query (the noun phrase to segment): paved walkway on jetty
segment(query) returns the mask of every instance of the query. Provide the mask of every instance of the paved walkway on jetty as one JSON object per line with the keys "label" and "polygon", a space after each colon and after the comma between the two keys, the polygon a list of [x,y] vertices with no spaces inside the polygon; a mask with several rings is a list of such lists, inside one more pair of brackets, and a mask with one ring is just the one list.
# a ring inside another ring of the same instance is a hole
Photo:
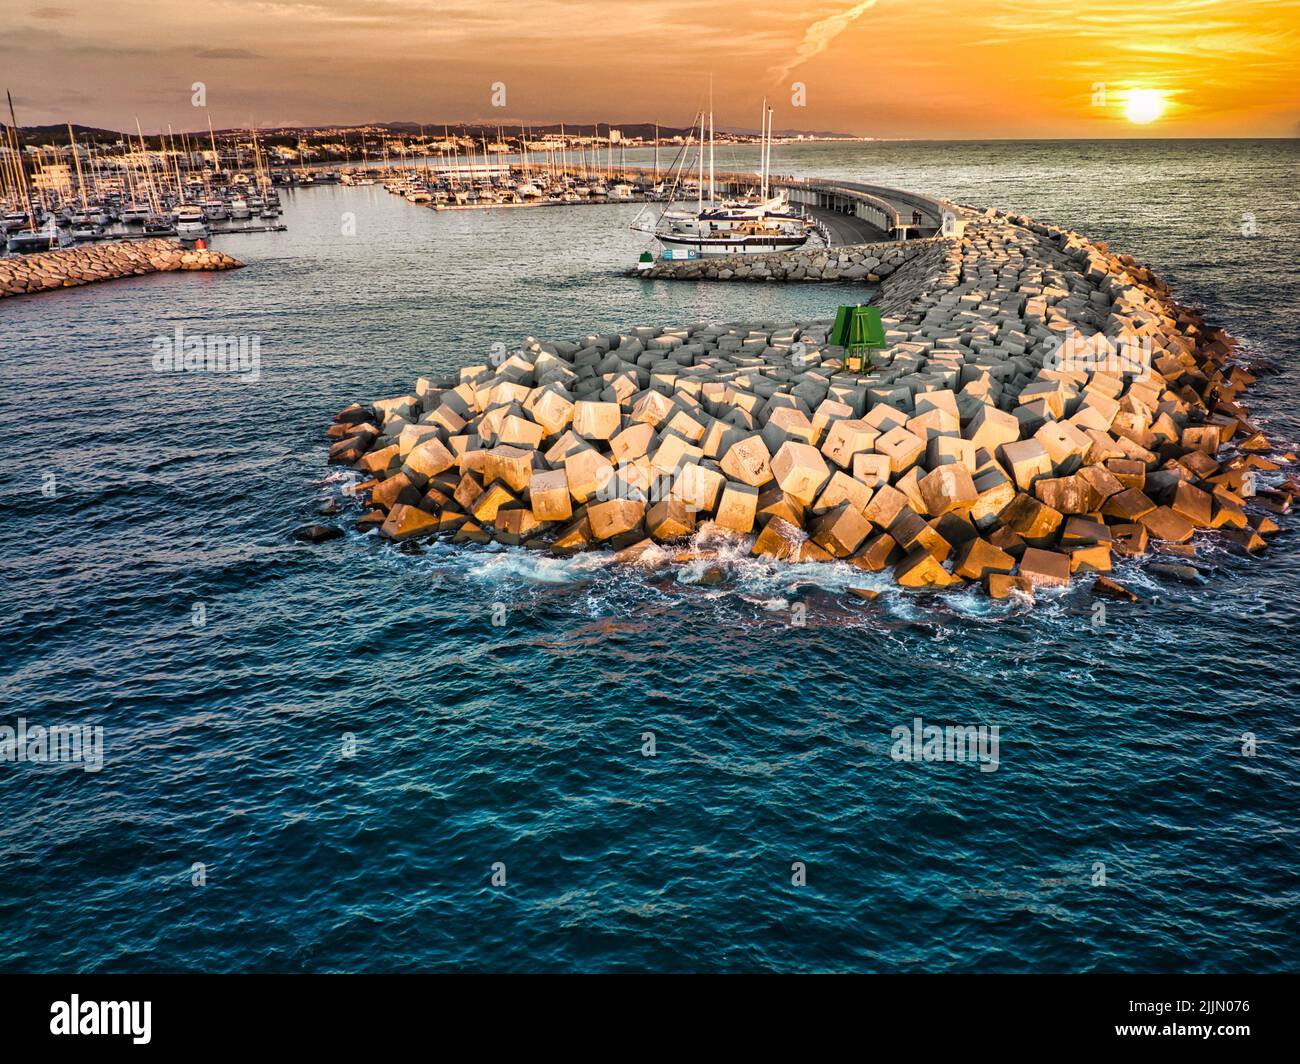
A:
{"label": "paved walkway on jetty", "polygon": [[813,218],[825,224],[830,232],[833,246],[841,246],[889,241],[889,236],[884,230],[861,218],[836,212],[828,209],[812,208],[809,212]]}

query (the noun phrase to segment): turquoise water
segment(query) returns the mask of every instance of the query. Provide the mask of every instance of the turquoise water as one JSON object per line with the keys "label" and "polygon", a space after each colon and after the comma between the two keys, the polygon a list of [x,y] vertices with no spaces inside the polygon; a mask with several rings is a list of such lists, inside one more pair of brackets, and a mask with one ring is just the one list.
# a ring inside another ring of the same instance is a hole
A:
{"label": "turquoise water", "polygon": [[[1293,532],[1258,560],[1203,548],[1204,585],[1170,584],[1127,564],[1120,576],[1148,599],[1140,608],[1112,604],[1100,626],[1084,587],[1042,596],[1033,610],[971,594],[916,596],[835,566],[771,566],[735,558],[722,585],[700,584],[701,565],[630,574],[597,555],[562,561],[515,549],[437,547],[405,555],[357,534],[313,548],[289,539],[348,479],[325,464],[324,424],[346,402],[405,392],[417,375],[484,358],[493,343],[660,323],[824,317],[851,292],[836,288],[638,282],[621,276],[644,240],[624,228],[638,206],[435,214],[369,188],[316,187],[285,195],[287,233],[230,237],[216,245],[250,263],[233,275],[156,276],[0,303],[0,355],[13,430],[0,479],[5,708],[0,723],[102,725],[104,767],[0,763],[0,968],[13,971],[336,970],[1226,971],[1294,969],[1300,957],[1296,589],[1300,570]],[[1268,432],[1295,447],[1300,319],[1295,302],[1297,143],[1289,142],[813,145],[779,152],[776,169],[917,188],[1077,227],[1147,261],[1248,344],[1261,374],[1250,400]],[[176,329],[258,337],[260,379],[153,373],[150,343]],[[999,768],[891,760],[891,729],[915,718],[1000,728]],[[873,604],[845,598],[845,586],[869,582],[884,592]]]}

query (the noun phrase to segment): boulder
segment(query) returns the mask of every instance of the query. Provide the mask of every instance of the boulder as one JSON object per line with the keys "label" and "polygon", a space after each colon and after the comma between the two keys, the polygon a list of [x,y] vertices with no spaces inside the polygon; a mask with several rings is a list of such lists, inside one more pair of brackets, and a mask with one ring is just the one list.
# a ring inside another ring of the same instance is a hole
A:
{"label": "boulder", "polygon": [[1032,439],[1003,444],[998,452],[1005,468],[1020,491],[1029,491],[1037,478],[1041,476],[1050,476],[1053,471],[1051,459],[1041,442]]}
{"label": "boulder", "polygon": [[979,497],[969,470],[964,464],[955,463],[939,466],[919,480],[919,488],[928,514],[937,517],[953,511],[968,511],[975,505]]}
{"label": "boulder", "polygon": [[895,581],[902,586],[910,588],[945,588],[963,583],[961,578],[946,571],[938,559],[924,549],[916,549],[909,553],[895,565],[893,573]]}
{"label": "boulder", "polygon": [[344,533],[342,529],[332,525],[312,524],[296,529],[292,534],[294,539],[303,542],[316,544],[343,537]]}
{"label": "boulder", "polygon": [[1070,579],[1070,559],[1067,555],[1030,546],[1026,548],[1019,561],[1019,575],[1025,577],[1036,586],[1068,586]]}
{"label": "boulder", "polygon": [[998,516],[998,521],[1006,528],[1014,532],[1031,546],[1044,547],[1054,542],[1063,519],[1062,514],[1029,495],[1020,492]]}
{"label": "boulder", "polygon": [[654,503],[645,514],[645,522],[646,530],[653,539],[660,542],[668,542],[689,537],[695,530],[696,521],[695,512],[679,499],[670,497]]}
{"label": "boulder", "polygon": [[750,485],[731,481],[726,483],[717,507],[715,521],[720,527],[739,533],[747,533],[751,531],[754,524],[759,496],[759,489]]}
{"label": "boulder", "polygon": [[731,480],[755,487],[761,487],[770,481],[773,476],[770,461],[771,457],[761,435],[754,435],[735,443],[727,450],[720,464],[722,472]]}
{"label": "boulder", "polygon": [[986,540],[978,536],[959,545],[953,560],[953,573],[968,580],[985,582],[991,573],[1010,573],[1015,569],[1016,560],[1013,556],[990,543]]}
{"label": "boulder", "polygon": [[574,403],[572,422],[572,431],[578,436],[588,440],[608,440],[618,433],[621,427],[622,411],[617,403],[582,400]]}
{"label": "boulder", "polygon": [[593,537],[597,540],[604,541],[625,535],[640,526],[645,516],[646,511],[644,502],[637,499],[617,498],[606,501],[593,503],[588,507],[587,514]]}
{"label": "boulder", "polygon": [[860,546],[871,530],[871,524],[858,509],[847,501],[836,508],[821,515],[814,520],[809,530],[811,540],[836,558],[846,558]]}
{"label": "boulder", "polygon": [[796,557],[800,552],[801,546],[807,538],[802,529],[778,517],[773,517],[764,525],[751,550],[753,556],[781,559]]}
{"label": "boulder", "polygon": [[397,504],[391,510],[379,530],[381,536],[395,542],[400,542],[434,534],[439,530],[439,519],[414,505]]}
{"label": "boulder", "polygon": [[772,472],[781,490],[806,506],[810,506],[830,476],[830,472],[820,452],[809,444],[789,441],[782,445],[771,461]]}
{"label": "boulder", "polygon": [[542,522],[557,521],[568,521],[572,515],[572,503],[566,470],[562,468],[555,470],[534,470],[530,478],[529,485],[529,499],[532,511],[537,520]]}

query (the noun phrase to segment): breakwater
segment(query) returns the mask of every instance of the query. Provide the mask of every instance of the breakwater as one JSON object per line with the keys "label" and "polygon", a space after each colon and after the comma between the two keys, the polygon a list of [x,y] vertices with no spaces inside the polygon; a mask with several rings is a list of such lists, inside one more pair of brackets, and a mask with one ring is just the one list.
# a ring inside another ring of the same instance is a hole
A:
{"label": "breakwater", "polygon": [[[995,211],[966,211],[956,236],[824,253],[876,274],[888,345],[864,369],[844,370],[841,350],[827,343],[830,320],[653,326],[550,342],[529,338],[508,356],[464,367],[454,377],[420,379],[408,395],[349,405],[330,425],[330,462],[354,466],[364,478],[354,490],[367,507],[357,524],[398,543],[443,534],[461,542],[497,541],[559,552],[606,546],[628,561],[668,558],[655,544],[685,544],[683,556],[696,557],[717,539],[740,540],[753,555],[800,562],[844,561],[870,573],[887,570],[906,588],[945,588],[977,581],[999,598],[1089,577],[1098,593],[1127,596],[1108,576],[1115,558],[1158,553],[1166,567],[1195,554],[1204,535],[1251,554],[1263,549],[1300,486],[1292,477],[1273,489],[1256,489],[1259,474],[1282,474],[1295,455],[1277,455],[1239,398],[1254,378],[1240,363],[1236,341],[1183,305],[1149,269],[1071,231]],[[810,256],[803,251],[770,257],[769,279],[805,280]],[[685,278],[698,261],[671,264]],[[726,260],[711,260],[703,269],[730,269]]]}
{"label": "breakwater", "polygon": [[225,253],[209,249],[193,251],[165,238],[74,247],[10,258],[0,259],[0,297],[21,295],[152,273],[182,270],[222,270],[240,268],[244,264]]}
{"label": "breakwater", "polygon": [[636,276],[653,280],[719,280],[797,282],[858,281],[872,284],[882,281],[916,258],[935,267],[948,261],[953,242],[943,237],[903,241],[891,241],[834,247],[805,247],[793,251],[762,254],[745,254],[677,260],[657,260],[650,268],[628,271]]}

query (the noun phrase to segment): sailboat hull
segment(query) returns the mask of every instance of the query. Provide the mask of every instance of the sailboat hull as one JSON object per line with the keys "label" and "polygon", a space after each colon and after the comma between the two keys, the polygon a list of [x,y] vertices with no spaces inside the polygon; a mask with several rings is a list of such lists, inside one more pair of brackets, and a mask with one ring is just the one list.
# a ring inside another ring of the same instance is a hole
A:
{"label": "sailboat hull", "polygon": [[677,235],[658,233],[655,238],[667,247],[695,249],[701,257],[708,257],[744,254],[763,254],[796,250],[807,242],[807,234],[750,235],[740,236],[697,237],[685,234]]}

